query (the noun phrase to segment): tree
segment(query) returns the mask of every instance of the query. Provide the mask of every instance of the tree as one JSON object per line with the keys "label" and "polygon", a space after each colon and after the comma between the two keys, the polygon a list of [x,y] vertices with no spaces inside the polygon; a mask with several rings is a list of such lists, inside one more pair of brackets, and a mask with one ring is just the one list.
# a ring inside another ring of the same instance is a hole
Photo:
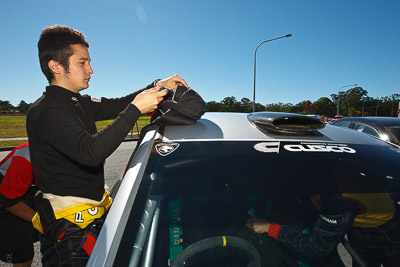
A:
{"label": "tree", "polygon": [[342,108],[342,115],[353,116],[360,116],[362,111],[363,99],[367,96],[368,92],[360,87],[355,87],[350,89],[345,92],[345,97],[342,102],[341,104]]}
{"label": "tree", "polygon": [[303,102],[300,102],[295,105],[291,106],[291,107],[289,112],[293,113],[297,113],[299,114],[303,113],[303,109],[305,101],[301,101]]}
{"label": "tree", "polygon": [[305,102],[304,100],[303,107],[303,112],[301,113],[308,114],[314,114],[316,109],[313,105],[313,104],[310,100],[306,100]]}
{"label": "tree", "polygon": [[265,111],[266,109],[266,107],[265,106],[261,104],[256,102],[255,105],[255,110],[256,112]]}
{"label": "tree", "polygon": [[285,104],[281,102],[277,103],[271,104],[267,104],[266,106],[266,110],[270,111],[279,112],[290,112],[291,104]]}
{"label": "tree", "polygon": [[210,112],[222,112],[224,109],[224,105],[220,103],[218,103],[214,101],[209,101],[211,102],[207,102],[207,111]]}
{"label": "tree", "polygon": [[19,112],[25,114],[26,114],[31,104],[26,103],[24,100],[23,101],[22,99],[17,107]]}
{"label": "tree", "polygon": [[235,104],[233,103],[236,103],[236,98],[233,96],[229,97],[225,97],[221,102],[223,104],[229,107],[231,107]]}
{"label": "tree", "polygon": [[322,97],[315,101],[314,104],[315,110],[315,114],[318,114],[325,117],[332,117],[336,115],[336,107],[335,103],[331,101],[328,97]]}
{"label": "tree", "polygon": [[241,100],[242,112],[244,112],[248,113],[252,112],[252,101],[250,99],[246,98],[242,98]]}
{"label": "tree", "polygon": [[4,101],[0,100],[0,112],[3,113],[7,113],[15,111],[15,107],[9,102],[11,101]]}

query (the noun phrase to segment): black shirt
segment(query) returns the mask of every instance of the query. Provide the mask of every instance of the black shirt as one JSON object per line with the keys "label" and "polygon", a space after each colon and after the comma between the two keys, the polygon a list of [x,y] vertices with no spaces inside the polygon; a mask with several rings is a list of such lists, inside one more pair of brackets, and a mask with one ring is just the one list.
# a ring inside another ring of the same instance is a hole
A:
{"label": "black shirt", "polygon": [[[27,115],[27,133],[29,139],[32,167],[36,177],[36,184],[43,192],[63,196],[74,196],[87,198],[100,201],[104,192],[104,161],[121,143],[135,124],[141,113],[131,102],[143,89],[124,97],[116,99],[99,98],[93,98],[87,95],[81,95],[58,86],[48,86],[45,93],[30,108]],[[95,121],[117,118],[104,129],[97,133]],[[151,84],[144,89],[150,88],[155,84]]]}

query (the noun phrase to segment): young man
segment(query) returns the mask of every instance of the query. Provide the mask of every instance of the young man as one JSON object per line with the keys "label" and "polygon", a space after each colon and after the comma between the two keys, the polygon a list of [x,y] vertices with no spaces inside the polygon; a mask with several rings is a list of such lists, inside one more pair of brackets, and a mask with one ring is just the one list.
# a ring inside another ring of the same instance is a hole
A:
{"label": "young man", "polygon": [[[39,56],[41,68],[50,83],[45,92],[29,109],[27,117],[27,131],[30,144],[33,170],[36,176],[36,183],[42,192],[34,200],[39,211],[33,220],[34,226],[43,234],[39,237],[41,242],[42,262],[44,266],[59,266],[63,265],[84,266],[92,250],[103,219],[112,201],[104,187],[104,161],[122,142],[141,115],[155,110],[168,90],[159,91],[162,86],[175,90],[178,85],[187,85],[185,81],[177,75],[161,80],[157,80],[143,89],[124,97],[116,99],[96,98],[79,93],[88,87],[93,71],[90,65],[89,45],[81,32],[66,26],[55,25],[44,29],[38,42]],[[101,131],[97,132],[95,121],[115,119],[110,125]]]}
{"label": "young man", "polygon": [[34,254],[33,242],[38,241],[39,233],[33,228],[32,219],[36,212],[34,209],[33,198],[38,188],[32,185],[34,178],[30,161],[29,147],[28,142],[17,147],[8,154],[0,163],[0,256],[0,260],[8,263],[12,263],[17,267],[27,267],[31,266]]}

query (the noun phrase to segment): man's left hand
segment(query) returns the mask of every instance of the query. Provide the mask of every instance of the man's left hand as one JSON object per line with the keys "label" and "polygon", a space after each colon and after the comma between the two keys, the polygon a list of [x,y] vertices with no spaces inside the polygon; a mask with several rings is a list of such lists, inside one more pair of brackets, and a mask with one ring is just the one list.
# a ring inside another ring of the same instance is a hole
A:
{"label": "man's left hand", "polygon": [[160,87],[164,87],[175,90],[176,89],[178,85],[182,85],[188,87],[188,86],[184,79],[183,79],[177,74],[174,75],[165,79],[161,80],[156,83],[156,86]]}

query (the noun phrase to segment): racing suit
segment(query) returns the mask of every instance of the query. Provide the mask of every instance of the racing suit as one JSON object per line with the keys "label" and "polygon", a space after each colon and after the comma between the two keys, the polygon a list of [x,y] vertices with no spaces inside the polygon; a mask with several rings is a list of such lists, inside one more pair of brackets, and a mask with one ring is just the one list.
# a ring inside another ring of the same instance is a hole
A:
{"label": "racing suit", "polygon": [[[46,91],[30,108],[27,115],[27,131],[31,149],[32,166],[36,176],[36,183],[41,191],[35,199],[38,212],[33,221],[35,228],[45,235],[40,236],[44,266],[61,261],[68,261],[72,264],[84,265],[88,258],[94,245],[96,237],[91,231],[93,224],[98,228],[93,231],[99,233],[99,219],[103,220],[104,216],[112,201],[105,190],[104,173],[104,160],[114,152],[127,135],[142,114],[136,106],[131,103],[136,96],[144,90],[155,86],[157,80],[145,88],[127,96],[116,99],[98,98],[73,92],[61,87],[53,85],[46,87]],[[109,119],[116,119],[109,125],[98,133],[95,122]],[[89,246],[78,240],[74,246],[74,250],[69,251],[68,243],[80,236],[83,241],[91,240]],[[60,255],[58,260],[55,255]]]}
{"label": "racing suit", "polygon": [[28,205],[31,208],[35,210],[33,202],[34,195],[38,188],[32,184],[34,180],[34,175],[32,171],[28,143],[25,143],[12,150],[0,163],[0,254],[0,260],[12,263],[23,263],[33,258],[34,254],[33,243],[38,241],[38,232],[33,228],[32,223],[19,218],[15,215],[5,209],[13,206],[21,201]]}
{"label": "racing suit", "polygon": [[[400,234],[398,205],[394,203],[387,194],[378,194],[344,194],[341,196],[323,196],[317,201],[321,208],[320,213],[315,223],[309,230],[308,234],[285,225],[280,225],[275,223],[271,223],[268,231],[268,235],[278,240],[278,242],[294,251],[300,255],[304,255],[312,259],[321,258],[334,251],[345,235],[348,234],[349,242],[353,247],[368,264],[368,266],[380,266],[380,263],[386,263],[386,266],[395,266],[399,263],[400,249],[399,244]],[[352,264],[357,267],[357,262]]]}

